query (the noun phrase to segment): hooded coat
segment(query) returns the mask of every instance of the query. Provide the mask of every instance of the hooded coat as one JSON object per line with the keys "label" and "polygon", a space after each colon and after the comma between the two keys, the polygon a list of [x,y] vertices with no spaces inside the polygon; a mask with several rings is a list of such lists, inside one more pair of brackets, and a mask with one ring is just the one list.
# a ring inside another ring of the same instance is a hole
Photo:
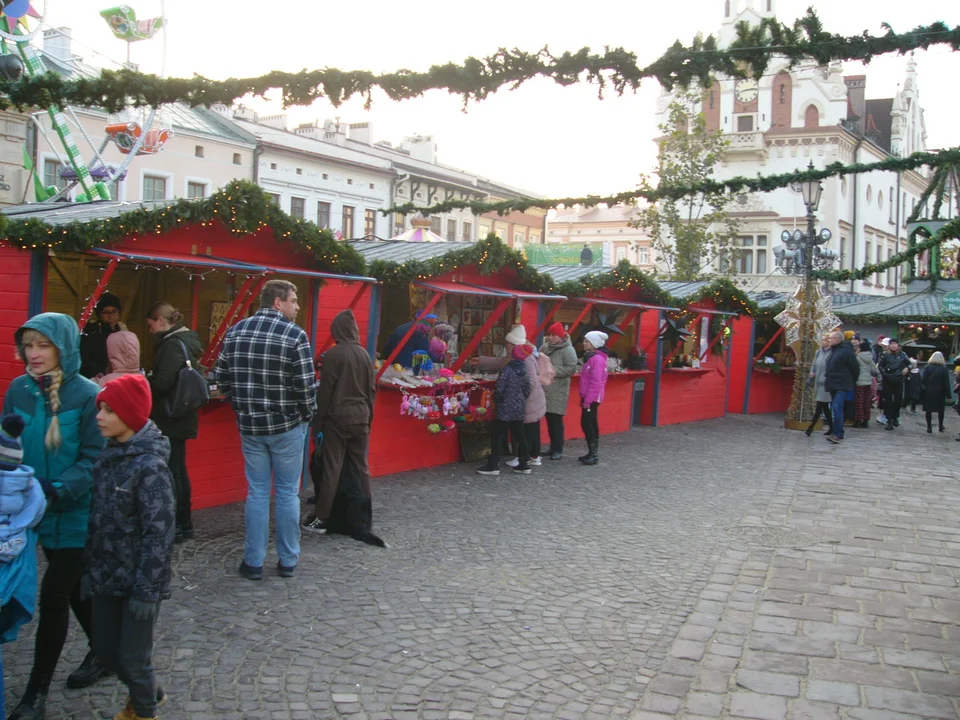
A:
{"label": "hooded coat", "polygon": [[35,550],[36,534],[33,529],[40,521],[47,505],[44,494],[30,467],[23,465],[13,471],[0,471],[0,605],[3,609],[5,621],[0,629],[0,643],[15,641],[20,626],[30,621],[36,608],[37,598],[37,554]]}
{"label": "hooded coat", "polygon": [[604,392],[608,374],[607,365],[608,355],[606,347],[601,347],[596,350],[587,352],[584,357],[584,363],[580,377],[580,387],[581,405],[587,407],[595,402],[602,403],[604,399]]}
{"label": "hooded coat", "polygon": [[141,372],[140,353],[140,343],[135,333],[128,331],[113,332],[107,339],[106,345],[110,368],[111,372],[97,380],[101,388],[109,381],[128,374]]}
{"label": "hooded coat", "polygon": [[154,352],[153,370],[149,378],[153,400],[151,418],[163,434],[171,439],[195,439],[198,433],[199,410],[173,419],[165,411],[165,397],[174,390],[179,372],[186,364],[186,357],[183,349],[185,345],[190,356],[190,360],[194,368],[200,370],[197,363],[204,350],[198,334],[181,324],[177,324],[168,331],[157,334]]}
{"label": "hooded coat", "polygon": [[89,537],[85,552],[85,564],[93,593],[106,596],[129,597],[153,603],[169,597],[175,523],[175,506],[171,474],[167,465],[171,445],[152,421],[148,423],[128,441],[123,443],[110,439],[95,465]]}
{"label": "hooded coat", "polygon": [[535,374],[531,379],[526,369],[525,361],[517,360],[510,360],[501,369],[495,386],[494,397],[497,419],[506,422],[524,422],[527,399],[530,395],[532,385],[537,383]]}
{"label": "hooded coat", "polygon": [[15,412],[23,417],[26,426],[21,437],[24,464],[34,467],[35,476],[51,480],[59,498],[49,502],[46,513],[38,528],[39,542],[44,547],[50,549],[83,547],[86,541],[90,503],[93,465],[104,444],[96,422],[98,385],[80,375],[80,335],[76,321],[71,317],[57,313],[43,313],[33,317],[17,331],[15,336],[18,346],[24,330],[33,329],[47,337],[58,348],[63,376],[59,391],[60,407],[58,414],[62,442],[59,448],[48,451],[44,439],[53,416],[48,395],[41,386],[42,381],[25,374],[12,381],[4,400],[3,414]]}
{"label": "hooded coat", "polygon": [[95,306],[96,321],[88,322],[84,327],[80,342],[81,361],[80,374],[85,377],[92,378],[108,372],[109,366],[109,360],[107,348],[107,341],[110,335],[126,329],[122,323],[118,323],[116,327],[104,323],[100,318],[102,310],[107,307],[122,309],[121,301],[114,293],[104,292]]}
{"label": "hooded coat", "polygon": [[359,331],[354,314],[349,308],[340,312],[331,323],[331,333],[337,344],[324,354],[317,394],[317,410],[314,420],[314,427],[321,430],[325,424],[346,425],[368,425],[372,424],[376,392],[375,371],[369,355],[359,340]]}
{"label": "hooded coat", "polygon": [[554,345],[546,340],[539,351],[550,358],[555,370],[554,382],[544,388],[546,400],[546,413],[565,415],[568,403],[571,383],[570,379],[578,370],[578,360],[570,337],[566,336],[561,343]]}

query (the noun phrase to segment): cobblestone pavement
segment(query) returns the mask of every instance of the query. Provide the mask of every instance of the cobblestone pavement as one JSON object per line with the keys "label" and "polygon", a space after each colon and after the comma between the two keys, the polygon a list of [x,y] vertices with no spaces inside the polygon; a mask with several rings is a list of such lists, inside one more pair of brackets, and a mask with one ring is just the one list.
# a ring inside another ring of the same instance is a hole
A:
{"label": "cobblestone pavement", "polygon": [[[582,443],[573,443],[562,463],[548,462],[529,476],[477,477],[470,466],[448,466],[374,481],[377,529],[391,545],[386,551],[340,537],[304,536],[302,561],[295,580],[244,581],[236,573],[242,550],[242,505],[198,512],[199,538],[177,549],[174,596],[162,609],[156,658],[160,676],[171,697],[163,718],[562,718],[708,718],[889,720],[957,717],[960,694],[960,519],[959,446],[952,433],[927,435],[909,414],[899,431],[850,430],[842,447],[781,429],[778,416],[742,417],[663,428],[647,428],[603,439],[601,465],[583,469],[574,461]],[[83,658],[84,644],[70,639],[49,702],[48,718],[110,717],[124,702],[124,693],[113,678],[81,692],[64,689],[65,676]],[[22,692],[32,653],[32,625],[17,643],[4,647],[9,708]]]}

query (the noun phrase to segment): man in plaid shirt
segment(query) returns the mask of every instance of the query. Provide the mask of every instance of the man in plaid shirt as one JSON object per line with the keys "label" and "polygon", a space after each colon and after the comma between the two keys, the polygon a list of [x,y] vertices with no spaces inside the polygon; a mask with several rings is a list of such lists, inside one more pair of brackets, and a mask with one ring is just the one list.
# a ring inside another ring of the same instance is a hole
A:
{"label": "man in plaid shirt", "polygon": [[245,507],[246,534],[244,559],[239,568],[240,575],[252,580],[262,580],[269,534],[269,512],[272,478],[275,489],[276,527],[279,575],[293,577],[300,553],[299,500],[298,494],[309,422],[316,410],[316,379],[312,353],[306,333],[294,322],[299,310],[296,285],[282,280],[271,280],[264,285],[260,298],[260,310],[254,315],[238,323],[228,331],[216,368],[216,378],[220,392],[230,399],[237,415],[248,483],[248,495]]}

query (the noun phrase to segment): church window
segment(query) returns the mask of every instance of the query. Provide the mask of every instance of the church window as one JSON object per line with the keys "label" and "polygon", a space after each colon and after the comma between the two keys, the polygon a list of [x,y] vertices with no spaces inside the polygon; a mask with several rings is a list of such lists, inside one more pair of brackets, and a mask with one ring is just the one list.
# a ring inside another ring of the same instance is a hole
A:
{"label": "church window", "polygon": [[809,128],[814,128],[819,127],[820,120],[819,115],[819,110],[815,105],[811,104],[806,108],[805,115],[804,127]]}
{"label": "church window", "polygon": [[787,88],[785,83],[781,83],[779,90],[779,100],[780,104],[785,104],[786,100],[787,92],[786,93]]}
{"label": "church window", "polygon": [[731,5],[730,0],[725,0],[725,17],[729,17],[731,12]]}
{"label": "church window", "polygon": [[709,109],[714,109],[715,105],[715,94],[713,90],[710,90],[709,95]]}

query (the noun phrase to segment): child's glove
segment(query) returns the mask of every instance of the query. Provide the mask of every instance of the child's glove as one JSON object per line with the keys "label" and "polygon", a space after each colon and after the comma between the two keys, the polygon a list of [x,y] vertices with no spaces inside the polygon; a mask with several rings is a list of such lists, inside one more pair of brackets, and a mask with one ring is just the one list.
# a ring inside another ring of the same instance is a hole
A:
{"label": "child's glove", "polygon": [[156,602],[145,601],[134,598],[130,598],[128,602],[128,607],[132,616],[137,620],[144,621],[153,619],[156,613]]}
{"label": "child's glove", "polygon": [[48,500],[54,501],[59,499],[59,495],[51,480],[47,479],[48,478],[36,477],[45,495]]}

